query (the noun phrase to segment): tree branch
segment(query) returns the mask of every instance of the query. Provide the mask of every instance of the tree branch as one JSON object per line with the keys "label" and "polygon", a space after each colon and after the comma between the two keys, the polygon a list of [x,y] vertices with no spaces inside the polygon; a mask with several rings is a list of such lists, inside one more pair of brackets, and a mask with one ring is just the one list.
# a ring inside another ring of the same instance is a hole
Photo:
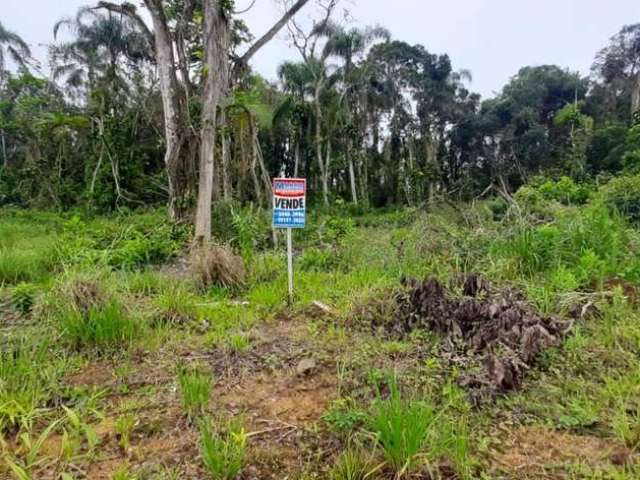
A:
{"label": "tree branch", "polygon": [[246,65],[253,55],[274,37],[282,28],[309,0],[297,0],[292,6],[273,27],[252,45],[243,56],[238,59],[237,63],[241,65]]}

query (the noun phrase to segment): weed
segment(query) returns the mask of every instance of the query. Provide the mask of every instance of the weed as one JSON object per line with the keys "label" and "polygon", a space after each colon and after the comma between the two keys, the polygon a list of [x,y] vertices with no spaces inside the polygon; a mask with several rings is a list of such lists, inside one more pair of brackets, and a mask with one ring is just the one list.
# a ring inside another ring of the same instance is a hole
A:
{"label": "weed", "polygon": [[415,465],[417,457],[427,440],[431,426],[436,418],[433,406],[424,402],[402,398],[396,380],[389,381],[390,394],[388,398],[384,399],[379,395],[374,404],[369,426],[376,435],[378,442],[382,449],[385,459],[398,475],[411,470]]}
{"label": "weed", "polygon": [[330,480],[365,480],[373,475],[381,468],[381,464],[376,465],[375,460],[375,451],[367,453],[364,449],[349,446],[338,458],[331,470],[329,476]]}
{"label": "weed", "polygon": [[156,297],[154,303],[158,311],[153,320],[153,325],[179,325],[186,324],[196,319],[197,315],[197,308],[195,304],[196,298],[184,288],[177,287]]}
{"label": "weed", "polygon": [[248,437],[244,430],[238,422],[229,422],[223,432],[217,431],[212,424],[211,419],[204,419],[200,425],[200,445],[203,461],[206,468],[214,480],[233,480],[237,478],[241,472],[246,460],[246,446]]}
{"label": "weed", "polygon": [[100,352],[104,352],[118,348],[126,348],[131,345],[140,329],[140,323],[128,314],[120,304],[112,300],[102,307],[92,307],[85,313],[74,308],[67,309],[60,317],[58,326],[68,341],[77,349],[92,348]]}
{"label": "weed", "polygon": [[34,305],[37,289],[34,285],[22,282],[15,286],[11,291],[11,304],[17,311],[24,315],[29,313]]}
{"label": "weed", "polygon": [[246,351],[250,348],[251,344],[249,337],[245,334],[241,333],[235,333],[227,337],[227,346],[231,352],[236,353],[241,353]]}
{"label": "weed", "polygon": [[118,417],[116,421],[115,426],[116,432],[118,436],[118,443],[122,450],[126,452],[130,446],[131,435],[135,426],[137,421],[135,416],[130,413],[126,413]]}
{"label": "weed", "polygon": [[178,384],[179,382],[182,398],[182,406],[189,419],[193,420],[204,413],[210,397],[213,383],[211,374],[204,372],[197,368],[178,367]]}

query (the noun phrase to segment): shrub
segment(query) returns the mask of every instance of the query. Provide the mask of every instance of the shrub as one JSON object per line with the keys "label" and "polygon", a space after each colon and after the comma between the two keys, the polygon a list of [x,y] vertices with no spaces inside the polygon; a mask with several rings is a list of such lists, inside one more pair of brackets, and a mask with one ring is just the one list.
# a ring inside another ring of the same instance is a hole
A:
{"label": "shrub", "polygon": [[548,180],[540,185],[538,189],[544,198],[548,200],[554,200],[567,205],[582,205],[588,202],[592,192],[591,189],[584,185],[575,183],[572,178],[564,176],[557,181]]}
{"label": "shrub", "polygon": [[59,327],[66,338],[77,348],[94,348],[101,352],[115,348],[128,347],[133,341],[139,330],[140,325],[135,319],[131,318],[120,304],[112,300],[101,306],[91,306],[85,311],[72,307],[63,312],[59,319]]}
{"label": "shrub", "polygon": [[370,421],[370,428],[376,434],[378,443],[381,447],[385,458],[388,463],[397,473],[410,470],[414,464],[416,457],[424,445],[429,435],[431,426],[436,417],[433,407],[426,403],[402,398],[395,379],[390,384],[390,393],[388,399],[377,398]]}
{"label": "shrub", "polygon": [[212,378],[210,374],[204,372],[197,368],[190,368],[180,367],[178,370],[178,380],[182,397],[182,406],[189,419],[193,420],[204,413],[210,397],[212,388]]}
{"label": "shrub", "polygon": [[301,269],[307,271],[325,271],[330,270],[340,265],[341,261],[340,254],[336,251],[332,249],[323,249],[313,247],[305,249],[299,260],[300,266]]}
{"label": "shrub", "polygon": [[203,461],[206,468],[214,480],[233,480],[239,477],[246,460],[246,451],[247,435],[242,427],[236,422],[229,422],[224,432],[219,432],[214,428],[210,419],[202,421],[200,427],[200,445]]}
{"label": "shrub", "polygon": [[640,225],[640,174],[632,176],[622,176],[614,178],[600,189],[600,193],[605,204],[609,207],[616,210],[637,225]]}
{"label": "shrub", "polygon": [[203,246],[192,252],[191,265],[192,271],[196,277],[202,288],[206,288],[215,285],[227,288],[237,288],[244,285],[246,278],[246,272],[244,263],[241,257],[236,255],[226,246]]}
{"label": "shrub", "polygon": [[35,297],[37,293],[37,289],[34,285],[22,282],[14,287],[11,291],[11,303],[15,310],[16,310],[22,314],[26,314],[30,312],[35,301]]}
{"label": "shrub", "polygon": [[342,244],[355,232],[355,226],[353,220],[348,217],[331,217],[325,221],[322,236],[322,240],[334,244]]}

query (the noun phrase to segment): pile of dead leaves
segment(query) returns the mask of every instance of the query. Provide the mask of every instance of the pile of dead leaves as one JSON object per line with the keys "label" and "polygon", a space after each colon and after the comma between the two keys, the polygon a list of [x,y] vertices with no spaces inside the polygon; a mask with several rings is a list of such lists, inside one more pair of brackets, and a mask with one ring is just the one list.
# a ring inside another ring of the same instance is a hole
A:
{"label": "pile of dead leaves", "polygon": [[[477,367],[475,373],[467,375],[463,380],[465,386],[493,393],[508,391],[518,387],[524,375],[544,349],[558,344],[571,327],[571,323],[540,315],[519,290],[512,288],[495,289],[481,276],[473,274],[456,280],[451,288],[447,288],[433,277],[424,281],[404,280],[405,289],[395,296],[395,311],[393,317],[378,325],[374,325],[376,330],[383,329],[389,334],[403,336],[416,329],[426,329],[443,333],[446,337],[442,353],[450,362],[463,366],[465,371],[473,371],[473,366]],[[454,289],[462,292],[454,294]]]}

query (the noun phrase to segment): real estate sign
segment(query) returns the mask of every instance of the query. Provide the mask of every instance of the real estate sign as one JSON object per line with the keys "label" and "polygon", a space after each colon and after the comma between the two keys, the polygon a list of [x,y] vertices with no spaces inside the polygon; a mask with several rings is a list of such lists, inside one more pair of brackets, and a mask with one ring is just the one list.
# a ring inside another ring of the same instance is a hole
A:
{"label": "real estate sign", "polygon": [[306,180],[298,178],[275,178],[273,182],[273,228],[305,228],[306,200]]}

